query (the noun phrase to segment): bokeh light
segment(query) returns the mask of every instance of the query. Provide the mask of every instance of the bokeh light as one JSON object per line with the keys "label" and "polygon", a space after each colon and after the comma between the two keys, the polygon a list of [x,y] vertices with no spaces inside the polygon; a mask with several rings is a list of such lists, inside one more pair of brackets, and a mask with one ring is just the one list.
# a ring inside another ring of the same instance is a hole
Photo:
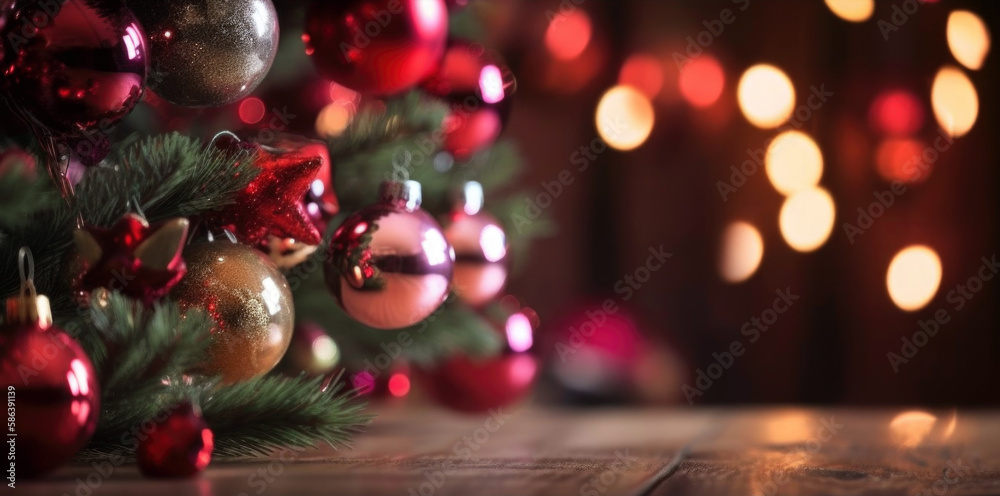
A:
{"label": "bokeh light", "polygon": [[347,128],[353,116],[352,110],[350,106],[339,103],[331,103],[323,108],[318,115],[316,123],[316,131],[320,138],[329,138],[337,136],[344,132]]}
{"label": "bokeh light", "polygon": [[264,118],[266,111],[266,107],[264,103],[261,99],[254,97],[250,97],[245,99],[240,103],[238,111],[241,121],[247,124],[256,124]]}
{"label": "bokeh light", "polygon": [[803,190],[815,187],[819,182],[823,173],[823,159],[821,151],[813,139],[801,131],[787,131],[777,136],[769,145],[766,153],[765,162],[766,172],[770,181],[777,191],[787,196]]}
{"label": "bokeh light", "polygon": [[619,77],[619,84],[631,86],[644,94],[651,99],[655,98],[660,92],[663,87],[665,75],[664,66],[656,57],[646,54],[634,54],[627,59],[623,65]]}
{"label": "bokeh light", "polygon": [[949,49],[957,61],[967,68],[973,70],[980,69],[989,51],[991,42],[988,29],[982,19],[974,13],[963,10],[956,10],[949,15],[947,26],[947,38]]}
{"label": "bokeh light", "polygon": [[923,160],[922,155],[927,146],[920,140],[909,138],[892,138],[883,141],[879,146],[876,152],[876,164],[879,175],[887,181],[897,181],[905,183],[914,183],[921,182],[929,176],[932,164]]}
{"label": "bokeh light", "polygon": [[758,269],[762,260],[764,252],[764,244],[762,236],[754,226],[746,222],[739,221],[730,224],[723,235],[720,265],[720,273],[723,279],[730,283],[738,283],[749,279]]}
{"label": "bokeh light", "polygon": [[758,64],[747,69],[741,77],[738,87],[738,99],[741,110],[750,123],[758,127],[766,129],[775,128],[788,120],[794,110],[795,100],[795,92],[791,81],[785,73],[775,66],[764,64]]}
{"label": "bokeh light", "polygon": [[796,193],[785,200],[779,215],[779,226],[783,237],[788,245],[799,252],[810,252],[816,250],[828,240],[833,229],[835,217],[835,207],[833,199],[826,190],[817,187]]}
{"label": "bokeh light", "polygon": [[589,45],[592,34],[592,26],[589,16],[583,11],[579,9],[553,17],[547,29],[545,36],[545,44],[555,59],[559,60],[571,60],[580,56]]}
{"label": "bokeh light", "polygon": [[931,97],[932,107],[936,118],[940,126],[953,137],[960,137],[969,132],[975,123],[978,115],[979,107],[978,93],[972,83],[960,69],[952,66],[945,66],[939,70],[935,77],[932,88]]}
{"label": "bokeh light", "polygon": [[890,263],[887,273],[886,282],[889,295],[896,306],[905,311],[916,311],[927,305],[934,297],[940,284],[942,276],[942,265],[936,252],[927,246],[915,245],[904,249],[897,254]]}
{"label": "bokeh light", "polygon": [[901,447],[912,448],[921,444],[931,433],[937,421],[937,417],[929,413],[915,410],[901,413],[894,417],[889,426],[889,429],[894,442]]}
{"label": "bokeh light", "polygon": [[825,0],[826,6],[836,15],[842,19],[851,22],[862,22],[870,18],[874,10],[874,0]]}
{"label": "bokeh light", "polygon": [[870,123],[875,131],[892,136],[910,136],[919,131],[924,126],[925,113],[924,106],[912,91],[901,89],[895,89],[881,92],[872,103],[869,112]]}
{"label": "bokeh light", "polygon": [[706,54],[692,60],[681,68],[678,81],[679,90],[685,99],[693,106],[701,108],[712,106],[718,100],[723,91],[725,83],[725,75],[721,64],[713,57]]}
{"label": "bokeh light", "polygon": [[655,120],[654,110],[649,98],[637,90],[629,86],[618,85],[608,90],[602,97],[597,108],[595,122],[601,138],[612,148],[625,151],[634,149],[642,145],[648,138],[652,130]]}

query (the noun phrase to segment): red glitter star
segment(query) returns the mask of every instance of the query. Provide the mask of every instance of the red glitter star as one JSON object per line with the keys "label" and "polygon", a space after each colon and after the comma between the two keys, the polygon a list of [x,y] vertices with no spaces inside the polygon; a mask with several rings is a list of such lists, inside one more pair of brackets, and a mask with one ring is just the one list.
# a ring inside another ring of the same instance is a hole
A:
{"label": "red glitter star", "polygon": [[247,187],[237,195],[236,203],[213,216],[217,223],[225,227],[231,227],[241,242],[254,246],[269,234],[281,238],[291,238],[310,245],[318,245],[321,241],[321,236],[308,215],[302,201],[324,161],[321,156],[305,156],[294,151],[288,152],[245,142],[216,141],[216,146],[233,153],[243,150],[253,151],[256,162],[261,171]]}

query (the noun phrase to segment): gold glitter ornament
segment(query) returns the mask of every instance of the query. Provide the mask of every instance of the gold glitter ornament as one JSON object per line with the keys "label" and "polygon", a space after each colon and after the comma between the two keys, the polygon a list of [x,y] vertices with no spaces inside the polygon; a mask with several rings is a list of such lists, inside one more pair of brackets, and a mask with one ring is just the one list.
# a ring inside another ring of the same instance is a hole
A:
{"label": "gold glitter ornament", "polygon": [[129,0],[128,5],[145,29],[149,40],[150,58],[149,86],[159,95],[174,104],[189,107],[217,107],[240,100],[251,93],[266,76],[275,58],[279,37],[277,14],[271,0]]}
{"label": "gold glitter ornament", "polygon": [[194,307],[206,311],[215,322],[209,352],[210,357],[203,370],[205,374],[222,376],[224,383],[235,383],[263,375],[272,369],[281,359],[289,346],[294,325],[294,310],[291,291],[285,278],[266,255],[248,246],[224,241],[187,246],[183,254],[188,270],[186,275],[170,294],[184,312]]}

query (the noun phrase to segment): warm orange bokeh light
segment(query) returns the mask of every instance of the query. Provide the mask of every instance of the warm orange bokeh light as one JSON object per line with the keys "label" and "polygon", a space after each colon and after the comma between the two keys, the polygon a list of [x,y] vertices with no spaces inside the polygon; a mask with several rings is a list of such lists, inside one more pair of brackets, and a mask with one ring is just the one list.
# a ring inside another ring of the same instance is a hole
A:
{"label": "warm orange bokeh light", "polygon": [[652,130],[655,120],[654,109],[648,97],[632,87],[619,85],[608,90],[602,97],[598,105],[595,118],[595,122],[598,132],[603,140],[611,147],[620,150],[626,151],[634,149],[642,145],[648,138]]}
{"label": "warm orange bokeh light", "polygon": [[316,131],[319,136],[323,138],[329,138],[337,136],[344,132],[349,124],[353,116],[353,112],[349,106],[339,103],[331,103],[322,109],[317,118],[316,125]]}
{"label": "warm orange bokeh light", "polygon": [[757,127],[766,129],[775,128],[788,120],[794,111],[795,99],[795,92],[791,81],[785,73],[775,66],[764,64],[758,64],[747,69],[740,79],[737,92],[739,104],[742,112],[749,122]]}
{"label": "warm orange bokeh light", "polygon": [[817,187],[796,193],[785,200],[779,215],[779,226],[783,237],[790,247],[800,252],[811,252],[822,246],[829,238],[833,228],[835,219],[835,206],[832,198],[826,190]]}
{"label": "warm orange bokeh light", "polygon": [[929,413],[921,411],[907,411],[898,415],[890,422],[889,429],[894,442],[901,447],[912,448],[921,444],[931,433],[937,421],[937,417]]}
{"label": "warm orange bokeh light", "polygon": [[762,236],[754,226],[746,222],[741,221],[730,224],[723,235],[720,265],[720,273],[724,281],[731,283],[738,283],[749,279],[758,269],[762,260],[764,252],[764,244]]}
{"label": "warm orange bokeh light", "polygon": [[862,22],[870,18],[874,10],[874,0],[825,0],[826,4],[834,14],[843,19],[850,22]]}
{"label": "warm orange bokeh light", "polygon": [[923,162],[922,155],[927,146],[919,140],[907,138],[894,138],[883,141],[879,146],[876,152],[876,164],[879,175],[887,181],[899,181],[905,183],[912,183],[921,182],[929,176],[931,164]]}
{"label": "warm orange bokeh light", "polygon": [[933,298],[937,292],[942,278],[942,265],[937,253],[931,248],[921,245],[914,245],[901,250],[893,259],[889,266],[886,278],[887,289],[890,297],[897,307],[906,311],[916,311],[926,306]]}
{"label": "warm orange bokeh light", "polygon": [[631,86],[640,91],[651,99],[656,97],[663,87],[665,75],[664,67],[660,60],[648,54],[636,54],[629,57],[622,66],[619,77],[619,84]]}
{"label": "warm orange bokeh light", "polygon": [[681,68],[678,83],[681,94],[693,106],[702,108],[713,105],[719,98],[723,91],[725,83],[725,75],[721,64],[714,58],[709,55],[703,55],[692,60]]}
{"label": "warm orange bokeh light", "polygon": [[977,120],[979,105],[978,94],[973,84],[961,70],[952,66],[945,66],[938,71],[933,83],[931,95],[932,107],[936,118],[941,128],[954,137],[960,137],[969,132]]}
{"label": "warm orange bokeh light", "polygon": [[589,16],[583,11],[578,9],[568,13],[555,16],[550,23],[545,35],[545,44],[555,59],[562,60],[571,60],[580,56],[589,45],[592,34],[592,26]]}
{"label": "warm orange bokeh light", "polygon": [[988,29],[982,19],[974,13],[963,10],[956,10],[949,15],[947,26],[947,41],[951,52],[958,62],[967,68],[973,70],[979,70],[990,49],[991,42]]}
{"label": "warm orange bokeh light", "polygon": [[824,165],[823,157],[819,147],[811,137],[801,131],[787,131],[777,136],[768,147],[765,158],[765,167],[768,178],[778,192],[787,196],[803,190],[815,187],[822,177]]}

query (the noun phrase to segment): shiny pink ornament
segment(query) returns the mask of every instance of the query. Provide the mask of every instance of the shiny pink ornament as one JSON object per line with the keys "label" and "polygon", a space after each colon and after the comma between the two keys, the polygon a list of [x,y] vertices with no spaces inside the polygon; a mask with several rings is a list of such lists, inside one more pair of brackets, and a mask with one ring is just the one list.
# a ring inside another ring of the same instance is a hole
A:
{"label": "shiny pink ornament", "polygon": [[325,279],[328,288],[348,315],[365,325],[379,329],[398,329],[418,323],[433,313],[447,298],[453,273],[455,254],[435,220],[419,207],[420,185],[411,181],[406,183],[389,182],[382,184],[379,202],[350,215],[334,233],[325,262]]}
{"label": "shiny pink ornament", "polygon": [[200,411],[189,403],[183,403],[158,415],[166,417],[161,421],[155,417],[157,421],[145,438],[141,438],[136,453],[137,462],[142,473],[148,477],[192,477],[203,471],[209,465],[214,447],[213,434],[202,417]]}
{"label": "shiny pink ornament", "polygon": [[441,65],[436,73],[423,83],[424,90],[451,103],[451,110],[441,126],[446,136],[442,148],[461,160],[467,159],[473,154],[493,144],[500,135],[510,113],[513,95],[516,91],[517,85],[515,77],[498,55],[488,50],[480,43],[457,40],[450,42]]}
{"label": "shiny pink ornament", "polygon": [[454,291],[463,302],[474,307],[481,307],[494,299],[504,287],[508,273],[507,257],[508,247],[505,231],[499,221],[487,212],[483,211],[483,188],[478,182],[468,182],[463,189],[463,200],[448,217],[444,233],[446,238],[455,250],[456,260],[453,281]]}
{"label": "shiny pink ornament", "polygon": [[448,13],[444,0],[312,0],[308,11],[304,39],[307,54],[311,56],[320,75],[359,92],[377,95],[389,95],[412,88],[434,72],[441,60],[448,32]]}
{"label": "shiny pink ornament", "polygon": [[504,327],[504,349],[497,357],[479,358],[461,355],[455,356],[431,368],[420,369],[418,373],[419,382],[437,402],[453,410],[468,413],[480,413],[514,404],[522,399],[531,391],[538,369],[537,359],[528,352],[533,347],[533,328],[529,319],[524,313],[515,313],[509,317]]}
{"label": "shiny pink ornament", "polygon": [[74,340],[60,329],[37,323],[7,324],[0,328],[0,386],[16,413],[14,421],[9,427],[16,435],[15,471],[18,476],[31,477],[53,470],[71,459],[87,442],[96,428],[100,407],[99,383],[89,358]]}
{"label": "shiny pink ornament", "polygon": [[149,66],[146,37],[138,21],[122,2],[109,0],[64,0],[52,2],[18,0],[8,3],[10,10],[2,31],[3,52],[1,60],[3,92],[25,110],[34,119],[55,132],[72,134],[109,128],[128,114],[142,98]]}

